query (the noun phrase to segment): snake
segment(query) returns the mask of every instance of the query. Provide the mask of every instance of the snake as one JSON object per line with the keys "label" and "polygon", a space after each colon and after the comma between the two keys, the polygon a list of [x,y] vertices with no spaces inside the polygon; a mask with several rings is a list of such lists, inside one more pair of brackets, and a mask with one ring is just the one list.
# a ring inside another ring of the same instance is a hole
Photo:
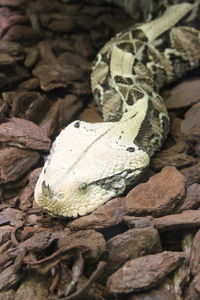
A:
{"label": "snake", "polygon": [[[161,88],[183,76],[187,72],[198,66],[200,61],[200,24],[199,1],[160,1],[166,4],[154,19],[152,12],[147,16],[147,20],[141,23],[135,24],[119,33],[106,43],[98,53],[92,67],[91,84],[94,97],[103,116],[104,122],[92,123],[76,120],[65,127],[58,135],[53,143],[49,154],[36,184],[34,195],[36,203],[50,214],[57,217],[74,218],[90,214],[109,200],[124,194],[127,189],[137,184],[139,179],[149,165],[151,157],[161,148],[168,134],[170,122],[167,109],[163,100],[159,93]],[[132,15],[134,14],[131,0],[122,1],[118,0],[115,2]]]}

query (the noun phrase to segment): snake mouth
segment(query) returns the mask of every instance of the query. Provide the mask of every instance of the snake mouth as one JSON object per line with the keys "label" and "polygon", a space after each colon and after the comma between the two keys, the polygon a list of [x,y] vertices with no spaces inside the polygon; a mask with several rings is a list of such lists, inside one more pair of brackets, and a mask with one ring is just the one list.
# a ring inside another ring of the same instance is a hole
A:
{"label": "snake mouth", "polygon": [[[115,197],[115,195],[109,191],[105,191],[99,195],[98,195],[96,199],[94,197],[90,198],[89,195],[86,195],[85,201],[80,201],[82,200],[76,202],[76,198],[70,198],[66,199],[66,194],[64,199],[60,200],[60,201],[55,198],[56,194],[53,195],[52,191],[46,186],[47,190],[45,195],[40,191],[35,198],[37,204],[47,213],[53,217],[58,218],[62,220],[73,220],[79,217],[85,216],[89,214],[94,213],[104,204]],[[101,188],[97,186],[99,192]],[[97,191],[96,195],[99,193]],[[47,192],[48,189],[48,194]]]}
{"label": "snake mouth", "polygon": [[[40,207],[47,213],[52,216],[60,219],[75,218],[76,216],[75,217],[67,211],[63,211],[63,208],[65,203],[57,201],[53,198],[43,196],[45,195],[39,195],[41,196],[36,199],[36,202],[38,205]],[[78,212],[77,215],[78,217]]]}
{"label": "snake mouth", "polygon": [[41,186],[41,190],[35,192],[35,200],[38,205],[39,206],[44,209],[47,213],[55,217],[63,218],[67,218],[68,216],[65,217],[60,211],[62,210],[63,201],[65,200],[65,195],[63,192],[55,193],[54,192],[50,187],[49,183],[48,185],[43,179]]}
{"label": "snake mouth", "polygon": [[67,220],[71,221],[69,220],[73,220],[77,217],[69,216],[63,216],[63,213],[61,214],[54,213],[48,209],[47,208],[43,208],[46,213],[51,216],[55,218],[57,218],[61,220]]}

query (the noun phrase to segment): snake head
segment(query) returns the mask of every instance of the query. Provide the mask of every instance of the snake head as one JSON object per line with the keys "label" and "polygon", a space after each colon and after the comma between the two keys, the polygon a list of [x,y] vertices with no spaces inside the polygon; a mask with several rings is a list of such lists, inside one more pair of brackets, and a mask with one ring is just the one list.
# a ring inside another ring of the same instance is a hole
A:
{"label": "snake head", "polygon": [[129,185],[134,183],[143,170],[149,163],[149,156],[132,142],[134,140],[133,131],[127,122],[111,122],[97,123],[93,124],[80,121],[75,121],[69,125],[62,131],[53,144],[50,154],[46,161],[35,188],[35,199],[38,205],[42,207],[48,212],[53,215],[63,217],[78,217],[93,212],[100,206],[109,200],[122,194]]}

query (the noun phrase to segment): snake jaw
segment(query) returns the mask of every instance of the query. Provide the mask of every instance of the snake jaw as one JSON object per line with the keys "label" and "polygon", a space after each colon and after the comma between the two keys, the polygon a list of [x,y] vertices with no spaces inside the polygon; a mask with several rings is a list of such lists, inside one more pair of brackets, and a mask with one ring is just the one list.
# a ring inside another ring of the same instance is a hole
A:
{"label": "snake jaw", "polygon": [[[138,113],[134,113],[126,117],[123,122],[109,122],[93,124],[77,121],[73,122],[64,129],[56,139],[54,143],[50,154],[46,161],[35,188],[35,199],[38,205],[53,215],[63,217],[76,217],[85,215],[94,211],[103,204],[112,198],[117,197],[122,194],[129,185],[134,183],[143,170],[149,163],[149,155],[132,142],[137,131],[137,126],[132,130],[129,124],[133,119],[138,117]],[[123,130],[126,126],[127,130]]]}
{"label": "snake jaw", "polygon": [[[70,185],[69,189],[65,188],[65,192],[53,192],[49,185],[44,182],[43,180],[42,184],[37,185],[35,191],[35,199],[37,204],[50,214],[54,216],[60,217],[75,218],[92,212],[107,201],[114,196],[114,191],[106,191],[99,186],[92,186],[84,187],[84,189],[80,189],[78,185]],[[92,195],[92,198],[89,196]]]}
{"label": "snake jaw", "polygon": [[[47,183],[43,177],[48,175],[44,173],[44,168],[41,173],[35,188],[35,199],[36,203],[51,215],[58,217],[74,218],[88,214],[94,211],[109,200],[122,194],[130,183],[135,182],[142,172],[143,168],[127,169],[109,176],[95,180],[91,182],[80,181],[73,177],[71,174],[66,177],[64,177],[62,182],[58,183],[53,182]],[[146,159],[146,165],[149,163]]]}

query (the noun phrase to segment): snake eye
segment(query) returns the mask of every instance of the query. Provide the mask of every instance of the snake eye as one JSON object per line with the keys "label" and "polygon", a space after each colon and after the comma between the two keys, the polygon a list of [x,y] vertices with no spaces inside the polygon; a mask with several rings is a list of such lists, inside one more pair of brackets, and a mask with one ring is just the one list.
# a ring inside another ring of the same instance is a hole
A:
{"label": "snake eye", "polygon": [[79,186],[79,190],[86,190],[87,188],[87,183],[85,182],[81,182]]}

